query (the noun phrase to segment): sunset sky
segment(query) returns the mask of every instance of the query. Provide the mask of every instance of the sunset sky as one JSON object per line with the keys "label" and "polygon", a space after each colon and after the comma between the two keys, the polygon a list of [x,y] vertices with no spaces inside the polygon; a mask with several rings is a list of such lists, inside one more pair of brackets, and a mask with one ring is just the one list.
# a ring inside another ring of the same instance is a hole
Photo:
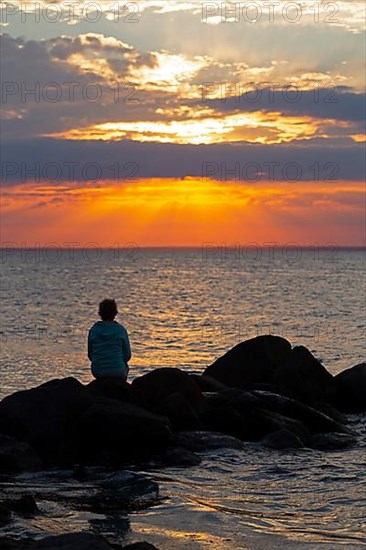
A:
{"label": "sunset sky", "polygon": [[135,241],[140,246],[200,246],[204,242],[267,242],[311,244],[365,245],[365,2],[353,0],[320,3],[299,0],[296,5],[280,0],[270,8],[268,2],[219,2],[152,0],[89,3],[79,0],[70,12],[70,2],[56,3],[43,10],[45,2],[3,3],[1,50],[2,97],[2,245],[77,241],[82,246],[92,241],[104,246]]}

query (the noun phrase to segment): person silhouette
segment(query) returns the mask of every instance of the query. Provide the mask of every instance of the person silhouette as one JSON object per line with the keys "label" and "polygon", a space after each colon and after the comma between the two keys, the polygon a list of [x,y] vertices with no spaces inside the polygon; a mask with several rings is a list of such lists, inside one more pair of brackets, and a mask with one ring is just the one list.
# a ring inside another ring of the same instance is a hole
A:
{"label": "person silhouette", "polygon": [[97,321],[90,329],[88,335],[88,357],[91,362],[91,370],[93,375],[96,379],[108,377],[117,377],[126,380],[129,368],[128,363],[131,358],[131,350],[129,338],[127,331],[123,325],[114,320],[118,312],[117,305],[115,299],[105,299],[99,303],[99,315],[102,321]]}

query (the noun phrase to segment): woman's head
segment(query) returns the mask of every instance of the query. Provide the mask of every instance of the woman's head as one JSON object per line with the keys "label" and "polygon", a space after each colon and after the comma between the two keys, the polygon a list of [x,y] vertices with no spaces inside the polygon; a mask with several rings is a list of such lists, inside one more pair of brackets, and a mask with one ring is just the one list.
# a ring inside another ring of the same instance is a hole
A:
{"label": "woman's head", "polygon": [[118,312],[117,307],[116,301],[113,299],[105,299],[99,303],[99,314],[103,321],[113,321]]}

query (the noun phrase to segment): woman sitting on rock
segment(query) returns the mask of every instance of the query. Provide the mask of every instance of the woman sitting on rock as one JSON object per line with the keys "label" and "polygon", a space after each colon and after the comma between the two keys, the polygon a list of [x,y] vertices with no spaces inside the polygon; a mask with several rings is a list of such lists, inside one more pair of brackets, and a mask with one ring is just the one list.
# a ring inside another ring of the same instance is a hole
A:
{"label": "woman sitting on rock", "polygon": [[121,324],[114,320],[118,313],[116,301],[112,299],[106,299],[99,303],[99,314],[102,320],[95,323],[88,333],[88,356],[91,362],[91,370],[94,377],[98,379],[105,377],[117,377],[126,380],[128,372],[128,362],[131,358],[131,352],[129,339],[127,331]]}

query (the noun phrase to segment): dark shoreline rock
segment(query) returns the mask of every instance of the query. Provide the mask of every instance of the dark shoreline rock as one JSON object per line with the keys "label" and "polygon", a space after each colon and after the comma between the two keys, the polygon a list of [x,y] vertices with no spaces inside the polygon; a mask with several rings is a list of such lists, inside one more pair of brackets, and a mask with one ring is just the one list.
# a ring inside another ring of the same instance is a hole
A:
{"label": "dark shoreline rock", "polygon": [[23,441],[19,441],[9,436],[0,433],[0,472],[5,472],[14,473],[24,471],[31,471],[40,468],[41,464],[41,460],[33,448],[27,443]]}
{"label": "dark shoreline rock", "polygon": [[334,401],[335,406],[339,408],[342,412],[353,413],[366,412],[366,363],[362,363],[345,370],[335,376],[336,390],[336,397]]}
{"label": "dark shoreline rock", "polygon": [[283,428],[276,431],[272,432],[261,440],[261,444],[265,447],[272,449],[282,450],[295,449],[303,448],[305,446],[303,440],[294,433],[286,428]]}
{"label": "dark shoreline rock", "polygon": [[297,399],[309,404],[315,401],[326,401],[333,402],[336,394],[336,386],[333,377],[305,346],[291,348],[291,344],[283,338],[269,335],[267,336],[259,336],[240,343],[218,359],[204,371],[204,376],[215,379],[221,383],[248,391],[256,389],[261,389],[278,393]]}
{"label": "dark shoreline rock", "polygon": [[[360,412],[366,409],[366,364],[358,365],[333,377],[313,355],[303,346],[292,348],[290,342],[278,336],[260,336],[239,344],[220,357],[200,375],[187,373],[175,368],[160,368],[134,379],[132,384],[114,379],[96,380],[85,386],[73,378],[52,380],[35,388],[15,393],[0,401],[0,472],[30,470],[42,467],[71,467],[76,464],[85,465],[91,464],[122,468],[131,463],[145,463],[158,457],[162,463],[179,465],[174,434],[181,431],[219,432],[243,441],[259,441],[273,433],[283,430],[290,432],[305,445],[312,445],[318,433],[335,433],[352,435],[345,418],[337,409],[348,412]],[[185,454],[182,458],[182,466],[195,463],[196,457]],[[338,438],[340,448],[344,446],[347,438]],[[333,437],[332,445],[336,446],[337,438]]]}
{"label": "dark shoreline rock", "polygon": [[132,458],[143,457],[167,445],[171,437],[170,423],[165,417],[159,416],[130,403],[125,403],[113,399],[99,398],[76,420],[76,428],[79,444],[79,457],[84,463],[103,464],[121,463]]}
{"label": "dark shoreline rock", "polygon": [[29,444],[47,465],[62,465],[75,461],[75,420],[91,405],[92,401],[82,384],[74,378],[52,380],[32,389],[17,392],[7,397],[0,402],[0,432],[18,439]]}
{"label": "dark shoreline rock", "polygon": [[247,389],[249,385],[259,383],[266,383],[270,381],[273,369],[282,364],[288,359],[291,353],[291,344],[285,339],[280,337],[268,335],[269,336],[261,336],[241,342],[231,349],[218,359],[204,371],[204,375],[209,376],[229,386]]}
{"label": "dark shoreline rock", "polygon": [[[6,537],[0,537],[0,548],[60,548],[62,544],[66,548],[79,548],[76,543],[82,548],[94,548],[93,543],[99,547],[100,539],[95,538],[94,533],[103,534],[109,539],[109,528],[105,531],[100,531],[101,527],[100,522],[89,519],[90,528],[80,540],[77,533],[59,535],[59,540],[47,535],[40,541],[27,538],[27,528],[18,534],[19,526],[25,524],[19,518],[29,518],[36,514],[47,518],[50,510],[56,510],[58,505],[66,516],[78,514],[104,515],[106,523],[113,516],[119,518],[119,536],[123,541],[129,530],[129,519],[127,514],[151,507],[161,501],[158,484],[145,475],[129,471],[113,472],[106,469],[86,468],[83,482],[76,481],[71,470],[48,470],[27,475],[21,474],[2,479],[6,482],[0,488],[0,526],[6,525]],[[109,544],[108,547],[123,548],[119,545],[112,545],[103,539],[104,544]],[[24,489],[31,488],[33,495],[23,493]],[[84,546],[86,540],[90,546]],[[13,530],[15,535],[9,535]]]}
{"label": "dark shoreline rock", "polygon": [[[61,502],[66,505],[77,502],[81,510],[105,514],[111,511],[122,515],[128,526],[128,513],[154,505],[158,501],[159,487],[155,482],[134,472],[120,471],[128,466],[132,470],[171,467],[195,467],[203,458],[196,454],[220,448],[245,449],[245,441],[252,441],[265,448],[285,452],[309,448],[324,452],[346,449],[357,443],[343,413],[366,412],[366,364],[357,365],[333,377],[304,346],[292,348],[288,341],[280,337],[264,336],[240,343],[216,361],[201,375],[187,373],[174,368],[158,369],[135,379],[131,384],[114,379],[96,380],[85,386],[73,378],[52,380],[40,386],[8,396],[0,402],[0,472],[2,476],[48,468],[45,475],[50,484],[47,499]],[[14,537],[0,537],[0,546],[5,550],[48,549],[59,550],[73,546],[79,550],[121,548],[90,532],[48,537],[40,541],[18,540]],[[41,488],[40,493],[15,499],[4,490],[0,507],[0,524],[8,529],[14,517],[37,513],[37,495],[45,495]],[[148,543],[133,543],[124,548],[147,550],[156,548]],[[60,467],[71,467],[68,472],[51,470]],[[25,475],[35,480],[42,472]],[[104,467],[104,477],[95,472]]]}
{"label": "dark shoreline rock", "polygon": [[197,452],[201,452],[214,450],[222,448],[231,448],[240,450],[244,448],[243,442],[237,438],[226,435],[219,432],[197,431],[183,431],[181,432],[177,432],[174,437],[175,442],[179,445],[190,451]]}
{"label": "dark shoreline rock", "polygon": [[167,398],[172,394],[179,393],[195,410],[202,399],[202,392],[199,386],[189,374],[176,368],[158,368],[146,374],[136,378],[132,381],[132,394],[134,402],[150,410],[154,411]]}
{"label": "dark shoreline rock", "polygon": [[0,546],[2,550],[91,550],[156,550],[160,550],[152,544],[145,542],[137,542],[123,546],[109,543],[105,538],[99,535],[86,532],[76,532],[67,534],[47,536],[39,540],[35,541],[27,539],[21,540],[11,537],[0,537]]}

